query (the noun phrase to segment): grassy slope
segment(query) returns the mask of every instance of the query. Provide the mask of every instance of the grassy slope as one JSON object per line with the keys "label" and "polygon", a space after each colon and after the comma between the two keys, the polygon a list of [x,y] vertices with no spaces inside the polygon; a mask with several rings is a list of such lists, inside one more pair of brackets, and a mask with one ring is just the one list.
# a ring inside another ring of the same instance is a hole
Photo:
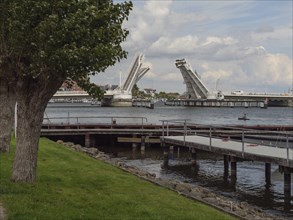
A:
{"label": "grassy slope", "polygon": [[174,192],[154,185],[102,162],[93,159],[81,153],[74,152],[46,139],[41,139],[40,144],[38,166],[38,177],[36,185],[14,184],[10,182],[11,169],[12,165],[15,143],[13,142],[12,152],[8,155],[0,155],[0,201],[3,202],[8,213],[9,219],[46,219],[50,220],[65,219],[174,219],[232,219],[232,217],[206,206],[183,197]]}

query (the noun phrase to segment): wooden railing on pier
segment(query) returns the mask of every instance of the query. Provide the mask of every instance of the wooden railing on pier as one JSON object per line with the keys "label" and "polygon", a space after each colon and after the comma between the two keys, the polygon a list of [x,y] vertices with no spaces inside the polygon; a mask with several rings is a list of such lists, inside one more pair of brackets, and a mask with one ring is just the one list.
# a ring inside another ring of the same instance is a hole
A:
{"label": "wooden railing on pier", "polygon": [[[208,125],[200,125],[201,129],[191,129],[197,126],[199,128],[199,126],[192,123],[190,124],[188,119],[175,119],[171,120],[162,120],[162,132],[161,141],[170,144],[179,144],[183,146],[194,147],[201,144],[194,141],[194,143],[187,143],[187,138],[190,142],[191,137],[201,137],[208,140],[208,145],[204,144],[206,147],[202,148],[210,152],[214,148],[226,148],[219,146],[224,144],[216,145],[215,146],[214,142],[219,140],[225,143],[232,141],[235,145],[241,143],[242,147],[241,152],[242,158],[245,153],[245,146],[254,147],[260,146],[271,147],[267,149],[275,148],[286,149],[287,161],[286,163],[290,161],[290,167],[293,167],[293,131],[288,128],[287,126],[287,130],[279,128],[275,131],[266,130],[260,129],[257,130],[234,126]],[[171,128],[175,123],[177,126],[175,131]],[[231,152],[231,154],[238,154],[238,152]],[[292,152],[290,157],[289,155],[289,151]],[[181,126],[181,130],[179,130],[179,126]],[[173,132],[177,132],[176,136]],[[171,131],[173,134],[169,135]]]}
{"label": "wooden railing on pier", "polygon": [[147,135],[167,136],[170,135],[192,135],[196,134],[198,135],[215,137],[237,139],[242,138],[242,132],[245,138],[269,140],[273,141],[282,139],[283,141],[287,133],[289,142],[293,141],[292,140],[293,126],[274,126],[270,125],[264,126],[255,125],[247,126],[239,126],[205,125],[192,123],[188,120],[181,119],[167,120],[162,121],[162,124],[155,124],[149,123],[146,117],[113,116],[75,117],[70,116],[66,117],[49,117],[44,118],[41,132],[48,135],[51,134],[77,133],[81,134],[90,132],[99,134],[116,134],[123,133]]}

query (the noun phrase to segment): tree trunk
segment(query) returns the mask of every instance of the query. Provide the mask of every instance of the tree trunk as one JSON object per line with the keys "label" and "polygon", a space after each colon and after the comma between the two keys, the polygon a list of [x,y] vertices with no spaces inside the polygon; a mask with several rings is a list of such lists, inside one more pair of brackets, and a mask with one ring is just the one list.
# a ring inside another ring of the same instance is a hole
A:
{"label": "tree trunk", "polygon": [[62,82],[51,81],[43,80],[43,81],[31,79],[32,80],[23,80],[23,82],[19,83],[16,90],[18,107],[17,114],[17,119],[18,123],[17,130],[17,139],[15,156],[14,160],[13,167],[12,181],[19,182],[34,183],[36,179],[38,148],[41,127],[43,119],[44,112],[47,104],[49,100],[61,85]]}
{"label": "tree trunk", "polygon": [[0,79],[0,152],[9,152],[10,150],[11,133],[13,124],[14,122],[14,117],[15,103],[16,103],[15,99],[15,95],[14,88],[9,85],[6,80],[2,79]]}
{"label": "tree trunk", "polygon": [[37,160],[39,139],[40,135],[40,130],[43,118],[44,110],[39,109],[37,110],[31,105],[26,106],[26,102],[18,100],[17,113],[17,119],[18,123],[17,130],[17,140],[16,149],[13,167],[13,171],[12,180],[18,182],[25,182],[32,183],[35,181],[36,177]]}

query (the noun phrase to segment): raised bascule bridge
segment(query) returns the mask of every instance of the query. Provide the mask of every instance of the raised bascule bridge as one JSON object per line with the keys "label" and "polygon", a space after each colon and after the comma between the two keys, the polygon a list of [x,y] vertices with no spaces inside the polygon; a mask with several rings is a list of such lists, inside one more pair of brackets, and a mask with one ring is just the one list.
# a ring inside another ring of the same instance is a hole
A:
{"label": "raised bascule bridge", "polygon": [[[134,86],[150,69],[149,67],[143,65],[143,61],[144,57],[143,54],[138,54],[135,58],[131,67],[130,68],[129,73],[123,85],[120,86],[113,90],[107,90],[104,95],[104,97],[101,103],[102,106],[112,106],[114,107],[131,106],[134,104],[138,104],[147,108],[151,101],[145,101],[145,103],[141,101],[137,103],[133,103],[132,96],[132,90]],[[68,100],[77,100],[88,99],[92,98],[87,92],[83,91],[59,91],[53,95],[53,99]]]}
{"label": "raised bascule bridge", "polygon": [[190,64],[184,59],[177,59],[175,63],[176,67],[180,70],[185,84],[186,84],[186,98],[183,100],[174,100],[165,102],[168,105],[190,106],[207,107],[259,107],[264,108],[268,106],[292,106],[292,102],[293,96],[288,94],[258,94],[252,93],[244,94],[243,92],[238,94],[227,93],[223,93],[219,90],[211,92],[208,89],[201,80],[199,75],[196,71],[192,69]]}
{"label": "raised bascule bridge", "polygon": [[224,98],[220,91],[218,91],[211,93],[201,80],[200,77],[196,71],[191,68],[190,64],[187,63],[185,59],[178,59],[180,60],[176,60],[175,64],[176,66],[180,71],[184,80],[184,82],[186,85],[186,98],[189,99],[215,99],[220,100]]}
{"label": "raised bascule bridge", "polygon": [[181,60],[176,60],[175,64],[176,66],[180,71],[182,75],[184,82],[186,85],[186,95],[188,99],[207,99],[209,95],[209,92],[207,88],[200,79],[199,76],[196,71],[193,71],[190,65],[190,64],[187,63],[185,59],[179,59]]}
{"label": "raised bascule bridge", "polygon": [[123,85],[121,85],[117,88],[113,90],[107,90],[102,101],[102,106],[111,106],[115,107],[132,106],[132,90],[134,86],[150,69],[149,67],[143,67],[143,54],[139,54],[135,59],[132,66],[131,67],[128,76]]}

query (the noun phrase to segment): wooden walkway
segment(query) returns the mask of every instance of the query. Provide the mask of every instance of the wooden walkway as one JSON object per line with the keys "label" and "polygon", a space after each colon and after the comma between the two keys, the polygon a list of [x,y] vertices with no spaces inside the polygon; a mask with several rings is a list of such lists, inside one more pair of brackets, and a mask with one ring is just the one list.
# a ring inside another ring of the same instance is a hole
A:
{"label": "wooden walkway", "polygon": [[162,136],[161,139],[162,145],[164,149],[164,166],[168,166],[168,148],[172,149],[176,145],[180,147],[186,147],[190,148],[192,160],[192,164],[196,164],[196,154],[198,150],[202,150],[212,153],[222,154],[224,162],[224,175],[229,174],[229,164],[231,168],[231,181],[235,183],[237,178],[237,161],[249,160],[254,161],[260,161],[265,163],[265,180],[267,185],[271,185],[271,163],[278,164],[279,166],[279,171],[284,174],[284,200],[285,204],[291,204],[291,173],[293,173],[293,147],[287,136],[286,147],[277,147],[260,144],[250,143],[246,141],[242,135],[242,141],[237,141],[226,138],[225,139],[195,135],[188,136],[184,136]]}
{"label": "wooden walkway", "polygon": [[223,139],[206,137],[194,135],[192,136],[174,136],[162,137],[161,141],[169,145],[175,145],[193,148],[197,149],[216,153],[226,155],[232,156],[246,160],[260,161],[268,163],[276,163],[276,164],[288,167],[293,168],[293,147],[289,148],[282,148],[242,142],[233,141],[228,139]]}

